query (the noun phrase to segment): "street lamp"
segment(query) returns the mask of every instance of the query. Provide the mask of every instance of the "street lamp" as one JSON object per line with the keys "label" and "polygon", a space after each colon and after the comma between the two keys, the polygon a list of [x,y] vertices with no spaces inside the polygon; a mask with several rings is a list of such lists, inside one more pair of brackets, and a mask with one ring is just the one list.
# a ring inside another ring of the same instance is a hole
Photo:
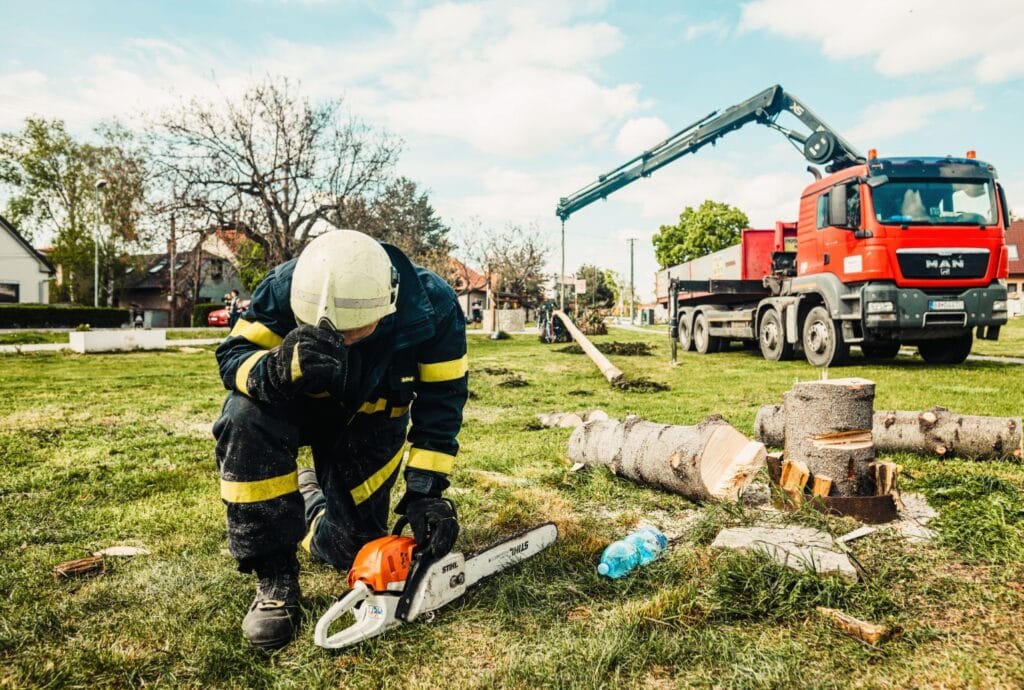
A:
{"label": "street lamp", "polygon": [[103,179],[99,179],[95,184],[96,222],[94,236],[94,307],[98,307],[99,281],[99,250],[100,220],[101,216],[100,193],[107,185],[107,181]]}

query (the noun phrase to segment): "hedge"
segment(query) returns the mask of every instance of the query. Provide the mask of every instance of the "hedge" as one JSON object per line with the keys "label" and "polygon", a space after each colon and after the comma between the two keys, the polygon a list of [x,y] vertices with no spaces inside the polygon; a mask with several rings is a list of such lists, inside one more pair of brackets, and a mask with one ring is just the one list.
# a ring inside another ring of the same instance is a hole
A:
{"label": "hedge", "polygon": [[39,304],[0,304],[0,328],[74,328],[82,324],[87,324],[93,328],[117,328],[129,323],[130,315],[127,309],[115,308],[53,305]]}
{"label": "hedge", "polygon": [[225,308],[225,305],[220,303],[198,303],[193,306],[192,315],[192,325],[198,327],[207,325],[207,318],[209,313],[218,309]]}

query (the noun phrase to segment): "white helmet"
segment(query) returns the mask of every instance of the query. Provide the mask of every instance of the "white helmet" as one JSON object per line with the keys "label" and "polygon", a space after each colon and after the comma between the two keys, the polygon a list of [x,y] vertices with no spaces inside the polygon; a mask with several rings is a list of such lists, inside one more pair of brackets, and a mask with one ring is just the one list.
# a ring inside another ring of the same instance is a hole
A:
{"label": "white helmet", "polygon": [[395,312],[398,289],[398,274],[385,250],[378,241],[363,233],[350,230],[333,230],[316,237],[301,252],[294,270],[290,295],[290,305],[297,321],[303,324],[327,326],[340,331],[363,328]]}

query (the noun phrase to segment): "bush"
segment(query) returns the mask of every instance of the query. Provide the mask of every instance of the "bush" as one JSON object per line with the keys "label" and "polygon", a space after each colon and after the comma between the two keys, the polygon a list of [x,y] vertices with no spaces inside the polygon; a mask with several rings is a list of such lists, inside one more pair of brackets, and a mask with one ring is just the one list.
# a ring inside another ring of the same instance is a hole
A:
{"label": "bush", "polygon": [[208,314],[211,312],[225,307],[225,304],[213,303],[198,303],[193,306],[192,315],[192,326],[206,326]]}
{"label": "bush", "polygon": [[74,328],[85,322],[95,328],[116,328],[129,323],[129,313],[128,309],[98,307],[99,308],[68,305],[25,304],[14,304],[10,305],[0,305],[0,328]]}

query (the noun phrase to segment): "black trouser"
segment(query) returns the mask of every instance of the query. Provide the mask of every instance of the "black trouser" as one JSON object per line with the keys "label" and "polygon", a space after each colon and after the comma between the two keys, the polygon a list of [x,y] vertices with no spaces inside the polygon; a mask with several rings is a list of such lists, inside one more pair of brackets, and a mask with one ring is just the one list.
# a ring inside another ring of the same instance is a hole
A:
{"label": "black trouser", "polygon": [[[408,422],[408,410],[388,407],[372,414],[360,413],[351,418],[336,403],[302,398],[286,406],[270,406],[234,392],[229,395],[212,430],[217,441],[216,455],[221,474],[221,495],[227,506],[228,549],[244,572],[251,571],[260,560],[291,553],[301,541],[315,557],[339,569],[347,569],[362,544],[387,533],[391,489],[398,475]],[[306,509],[297,488],[296,461],[299,447],[311,446],[317,478],[324,496]]]}

